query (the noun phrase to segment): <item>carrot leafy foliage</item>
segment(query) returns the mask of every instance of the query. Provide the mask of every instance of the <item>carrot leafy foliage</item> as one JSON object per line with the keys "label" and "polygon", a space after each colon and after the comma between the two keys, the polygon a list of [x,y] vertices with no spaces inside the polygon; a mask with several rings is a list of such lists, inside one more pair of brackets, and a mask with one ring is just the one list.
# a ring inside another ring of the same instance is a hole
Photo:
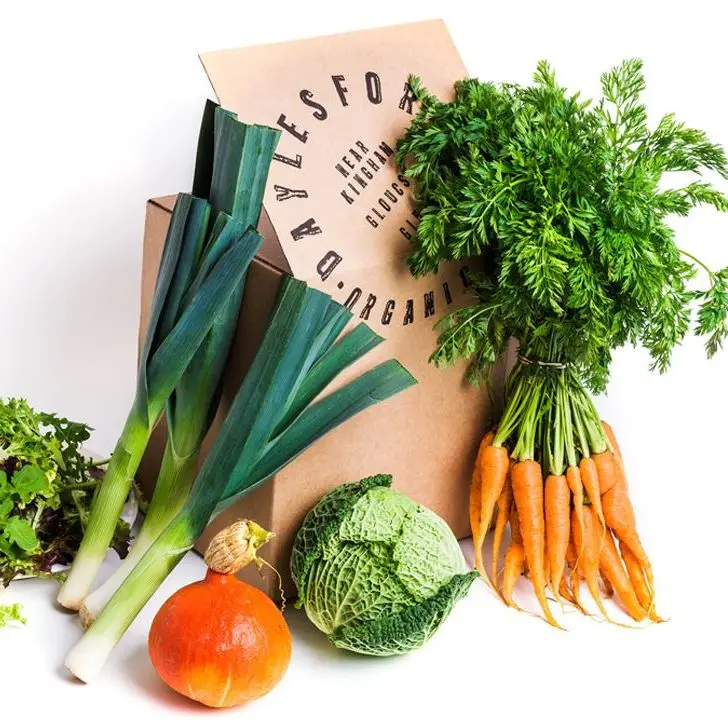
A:
{"label": "carrot leafy foliage", "polygon": [[[594,104],[561,87],[548,63],[539,63],[532,85],[496,84],[467,79],[456,83],[454,101],[445,103],[430,95],[416,77],[409,79],[422,107],[397,146],[397,163],[414,182],[414,192],[421,219],[410,260],[411,271],[418,276],[437,270],[443,260],[481,257],[485,271],[473,276],[474,303],[443,318],[439,346],[433,355],[436,365],[471,359],[470,376],[475,383],[486,376],[513,336],[519,341],[523,355],[543,361],[570,362],[593,392],[605,388],[613,349],[626,344],[642,344],[651,354],[654,369],[667,370],[673,348],[691,331],[705,337],[708,356],[715,354],[728,334],[728,268],[714,272],[679,247],[670,219],[703,204],[728,213],[728,198],[703,175],[728,178],[727,154],[701,131],[686,127],[669,113],[651,128],[640,96],[645,86],[641,60],[628,60],[601,76],[602,98]],[[694,178],[674,189],[664,183],[669,172],[689,172]],[[690,283],[700,267],[708,270],[709,289],[696,291]]]}

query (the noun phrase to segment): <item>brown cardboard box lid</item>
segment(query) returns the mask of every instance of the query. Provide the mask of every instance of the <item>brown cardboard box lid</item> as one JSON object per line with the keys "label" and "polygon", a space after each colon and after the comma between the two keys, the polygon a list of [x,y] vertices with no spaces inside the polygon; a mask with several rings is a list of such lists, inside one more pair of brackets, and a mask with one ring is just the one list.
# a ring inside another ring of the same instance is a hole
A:
{"label": "brown cardboard box lid", "polygon": [[435,20],[284,43],[202,53],[200,57],[221,105],[237,113],[242,121],[279,127],[282,134],[270,172],[262,229],[266,242],[260,257],[331,295],[390,340],[421,326],[432,327],[433,321],[467,293],[459,282],[460,264],[443,265],[438,274],[412,280],[406,260],[416,222],[408,180],[398,173],[394,159],[395,144],[418,110],[408,83],[409,74],[419,74],[430,91],[443,98],[451,97],[453,82],[467,73],[443,22]]}

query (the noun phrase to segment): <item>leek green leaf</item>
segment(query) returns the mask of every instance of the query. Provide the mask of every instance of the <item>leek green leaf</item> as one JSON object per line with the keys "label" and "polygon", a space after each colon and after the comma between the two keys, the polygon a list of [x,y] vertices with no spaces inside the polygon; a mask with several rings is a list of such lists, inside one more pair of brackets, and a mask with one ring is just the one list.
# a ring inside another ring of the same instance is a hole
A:
{"label": "leek green leaf", "polygon": [[234,115],[219,109],[215,117],[215,146],[210,195],[210,201],[215,210],[225,212],[249,225],[257,225],[262,203],[265,186],[256,182],[259,177],[266,178],[274,150],[280,137],[280,132],[263,126],[241,124]]}
{"label": "leek green leaf", "polygon": [[162,406],[175,387],[210,328],[215,318],[235,291],[260,244],[261,236],[250,228],[240,242],[222,256],[180,317],[178,322],[155,352],[149,363],[147,377],[149,391],[154,393],[154,404]]}
{"label": "leek green leaf", "polygon": [[266,447],[247,479],[243,481],[232,479],[226,488],[219,509],[223,509],[252,488],[266,480],[289,463],[317,440],[342,423],[375,403],[381,402],[415,384],[416,380],[398,361],[389,360],[363,374],[358,378],[309,407],[282,433]]}
{"label": "leek green leaf", "polygon": [[197,152],[192,190],[194,196],[209,199],[213,172],[214,141],[215,137],[214,127],[216,114],[220,105],[208,99],[205,105],[198,138]]}
{"label": "leek green leaf", "polygon": [[[209,324],[209,329],[170,394],[167,383],[150,398],[144,390],[139,398],[154,406],[148,418],[155,421],[158,407],[166,398],[168,438],[152,499],[138,537],[125,561],[107,581],[84,600],[84,617],[93,618],[163,530],[173,519],[190,494],[202,442],[216,413],[222,390],[222,380],[237,322],[245,285],[245,271],[260,243],[253,227],[259,216],[269,168],[279,131],[262,127],[252,129],[238,121],[236,115],[208,101],[200,130],[193,190],[199,197],[224,200],[225,208],[200,200],[193,204],[184,233],[185,239],[177,263],[177,273],[168,290],[162,325],[158,326],[157,339],[172,338],[171,331],[185,316],[192,317],[195,325],[203,319]],[[200,316],[193,312],[205,288],[242,245],[246,246],[245,260],[230,265],[231,272],[239,268],[241,273],[222,306]],[[136,462],[130,459],[124,468],[130,472],[136,469]],[[171,370],[171,379],[180,371]],[[234,183],[235,189],[226,188],[229,183]],[[245,237],[248,230],[253,237]]]}
{"label": "leek green leaf", "polygon": [[324,352],[310,369],[298,388],[296,395],[286,412],[278,428],[279,432],[289,425],[334,379],[338,374],[375,347],[384,340],[364,324],[360,324],[334,345],[324,348]]}
{"label": "leek green leaf", "polygon": [[193,197],[185,225],[184,236],[173,279],[167,293],[159,325],[155,331],[155,350],[171,331],[179,318],[182,299],[194,276],[197,264],[202,252],[209,223],[211,208],[209,203],[205,200]]}

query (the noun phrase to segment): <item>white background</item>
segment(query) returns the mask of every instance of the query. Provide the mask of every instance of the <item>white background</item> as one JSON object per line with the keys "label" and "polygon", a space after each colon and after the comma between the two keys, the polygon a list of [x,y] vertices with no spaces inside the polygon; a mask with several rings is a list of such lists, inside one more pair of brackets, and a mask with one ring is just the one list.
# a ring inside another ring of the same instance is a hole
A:
{"label": "white background", "polygon": [[[117,437],[133,391],[144,200],[189,188],[199,115],[209,87],[196,58],[197,51],[296,38],[443,16],[471,73],[490,80],[528,81],[538,59],[550,59],[564,84],[595,96],[600,72],[630,55],[646,60],[647,104],[654,119],[669,110],[728,147],[727,50],[723,2],[573,2],[338,2],[220,2],[201,0],[197,3],[17,3],[3,5],[0,21],[0,341],[0,396],[23,395],[38,407],[91,423],[95,430],[91,448],[108,452]],[[26,629],[0,632],[0,686],[6,703],[25,697],[33,702],[33,723],[56,719],[59,708],[78,724],[97,722],[107,708],[120,717],[155,718],[161,723],[220,718],[327,724],[405,718],[428,724],[437,720],[556,724],[578,719],[590,723],[689,720],[716,723],[724,719],[726,624],[726,559],[728,353],[706,362],[700,341],[690,340],[676,352],[669,375],[651,374],[643,351],[626,349],[617,353],[608,394],[597,403],[621,438],[642,536],[654,563],[661,610],[672,619],[662,626],[632,632],[569,615],[569,633],[557,633],[534,619],[505,610],[477,583],[435,640],[419,654],[389,662],[354,659],[330,651],[300,617],[293,617],[297,648],[291,672],[276,692],[246,711],[218,714],[191,708],[161,688],[147,663],[142,642],[154,609],[147,610],[98,685],[72,686],[58,668],[62,652],[75,636],[71,621],[48,606],[52,585],[20,582],[9,593],[26,602],[30,623]],[[681,244],[714,267],[728,266],[728,217],[702,211],[678,226]],[[200,569],[194,559],[165,586],[169,592]]]}

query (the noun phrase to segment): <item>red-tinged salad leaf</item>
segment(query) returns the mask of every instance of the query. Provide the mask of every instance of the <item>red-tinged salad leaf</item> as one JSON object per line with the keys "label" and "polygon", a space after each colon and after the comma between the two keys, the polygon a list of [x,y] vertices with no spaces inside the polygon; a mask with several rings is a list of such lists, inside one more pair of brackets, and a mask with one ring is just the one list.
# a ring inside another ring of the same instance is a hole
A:
{"label": "red-tinged salad leaf", "polygon": [[[102,474],[98,464],[83,454],[82,448],[91,433],[89,427],[51,414],[34,411],[24,399],[9,399],[0,401],[0,582],[5,585],[18,576],[52,576],[54,566],[71,563],[82,537],[93,494]],[[129,546],[130,525],[120,519],[111,545],[121,557],[125,556]],[[3,606],[0,622],[20,619],[19,612],[13,611],[11,606]]]}

